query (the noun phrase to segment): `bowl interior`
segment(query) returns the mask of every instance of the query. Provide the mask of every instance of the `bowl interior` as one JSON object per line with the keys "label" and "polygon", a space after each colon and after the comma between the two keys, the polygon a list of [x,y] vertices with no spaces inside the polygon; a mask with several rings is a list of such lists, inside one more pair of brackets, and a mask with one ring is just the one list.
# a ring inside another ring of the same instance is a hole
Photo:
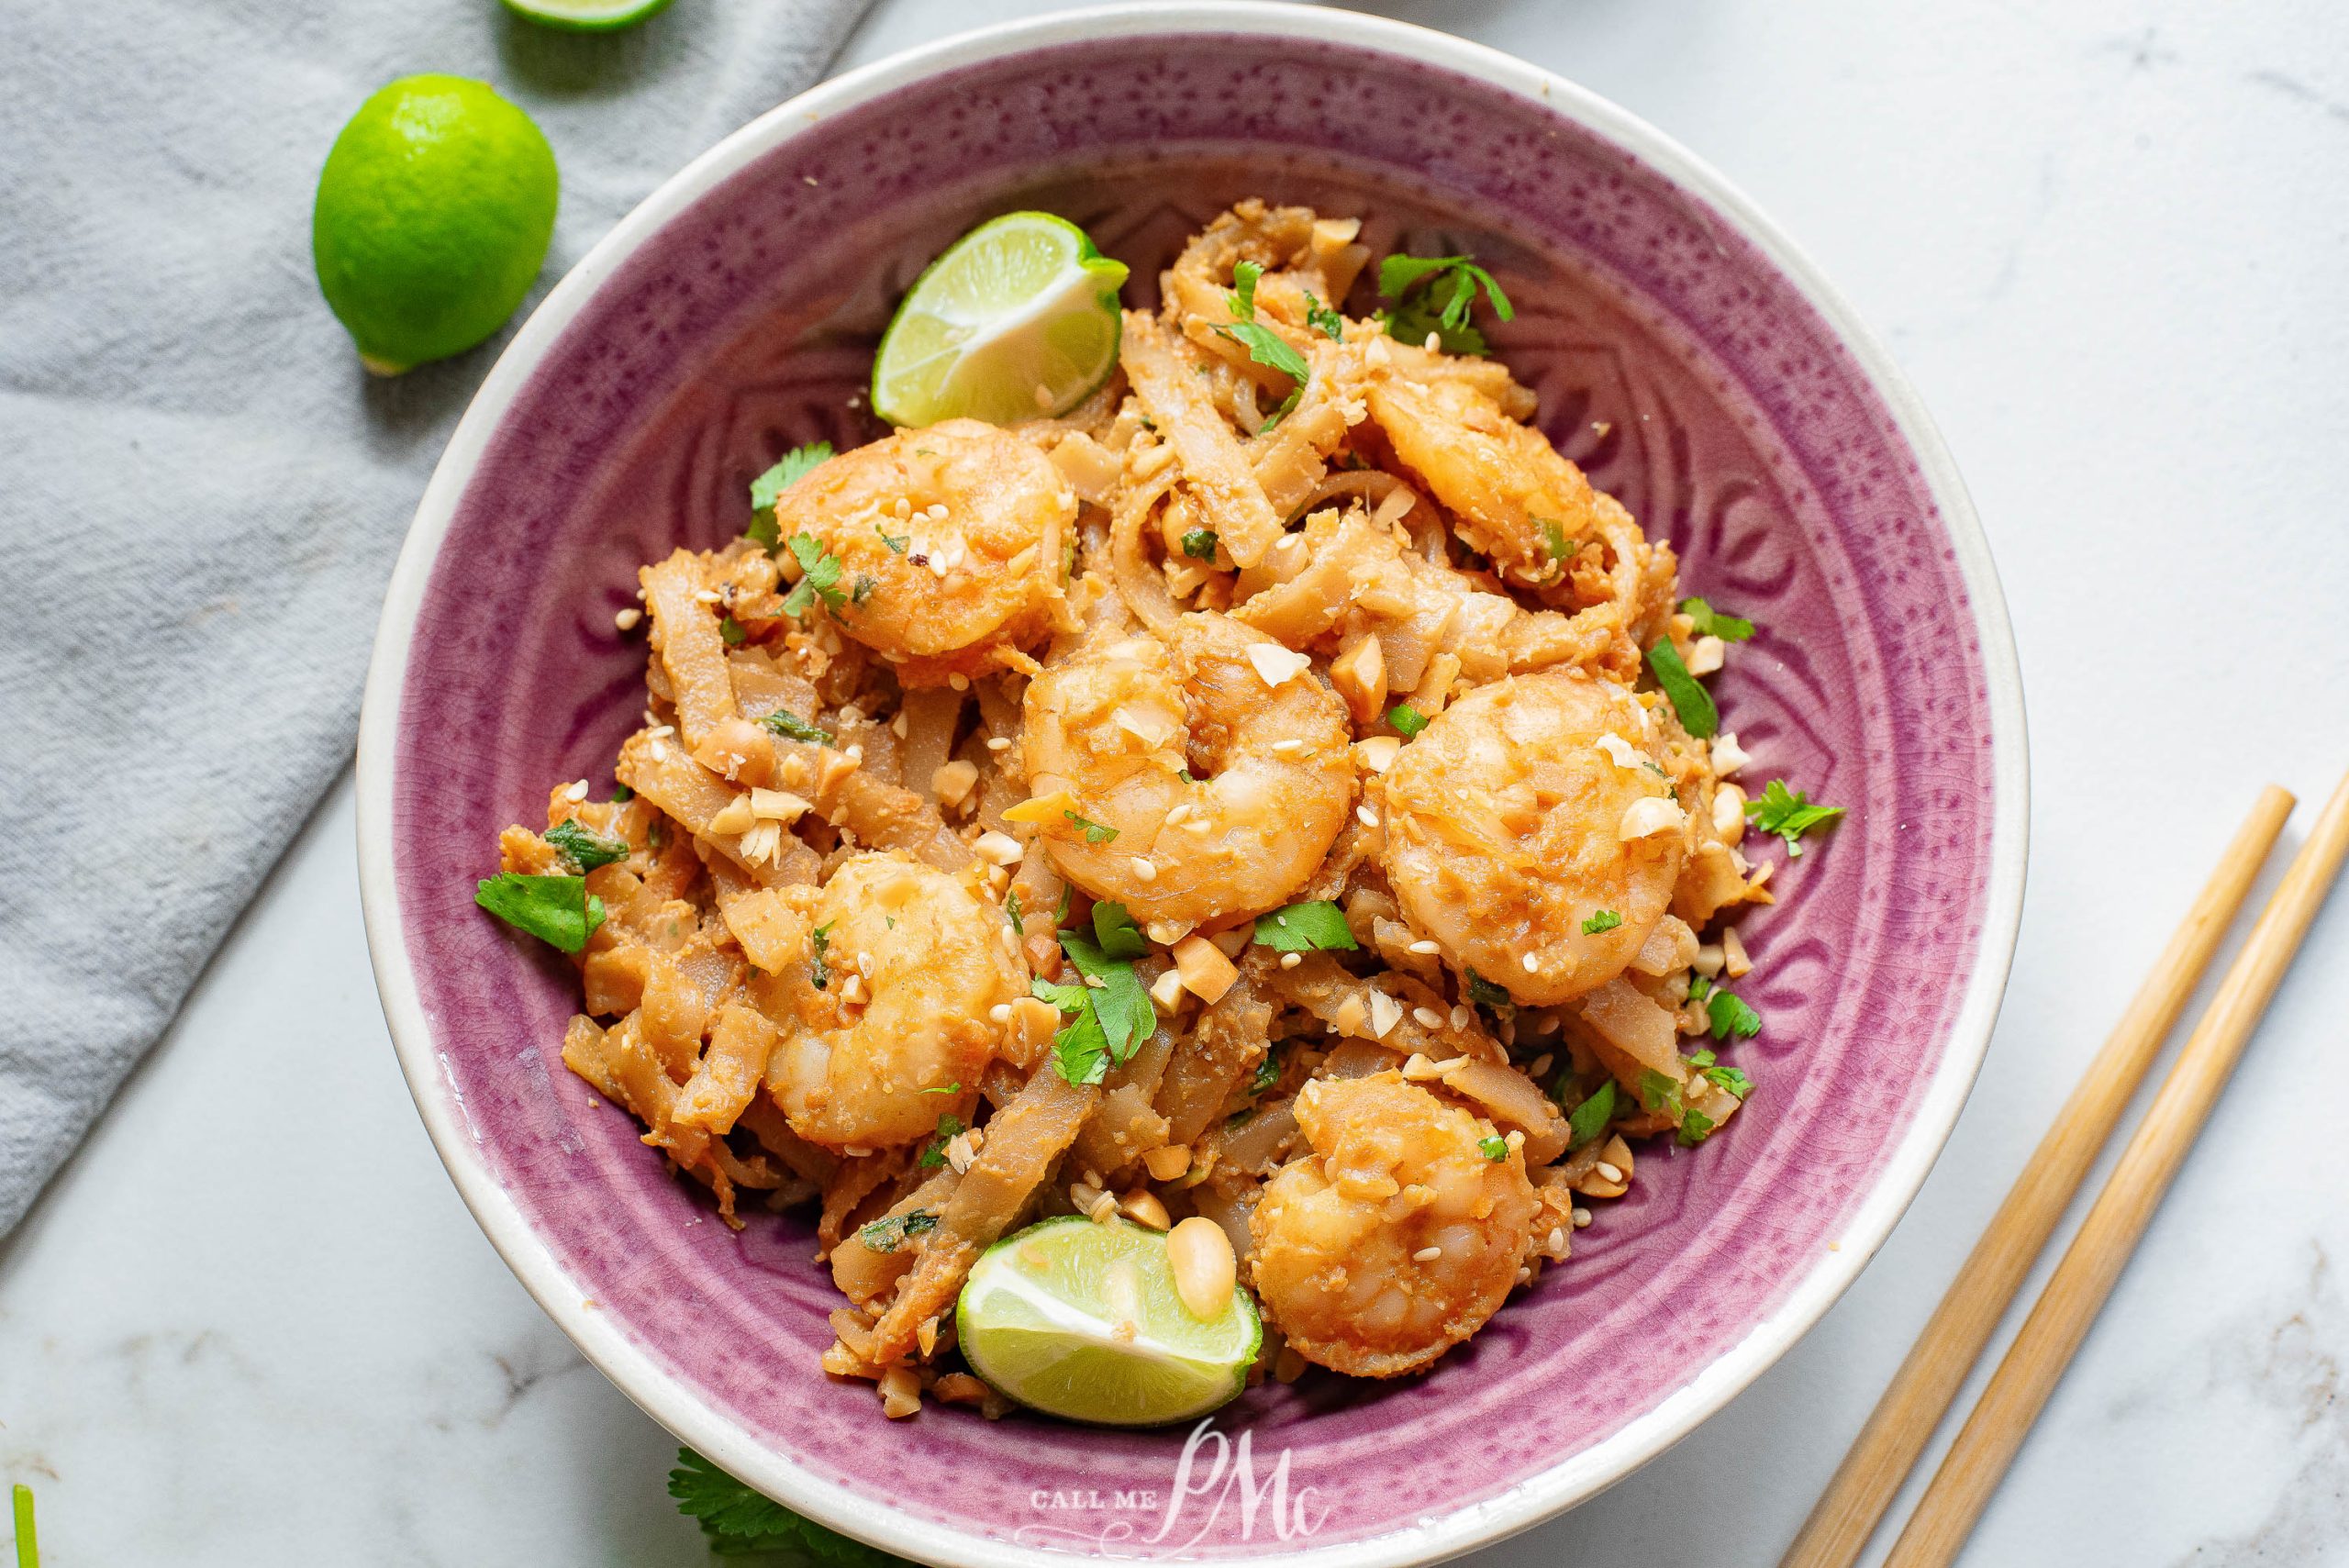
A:
{"label": "bowl interior", "polygon": [[[1765,1320],[1814,1269],[1888,1167],[1947,1051],[1981,945],[1994,855],[1989,681],[1966,586],[1917,460],[1860,366],[1802,294],[1719,213],[1619,144],[1542,103],[1416,60],[1321,41],[1190,36],[1067,42],[970,63],[806,125],[696,200],[625,258],[555,336],[496,425],[453,506],[406,654],[389,805],[399,925],[440,1076],[417,1086],[461,1114],[471,1149],[572,1285],[662,1374],[764,1448],[864,1502],[1001,1544],[1215,1555],[1362,1541],[1508,1496],[1654,1411]],[[1116,1432],[934,1409],[889,1424],[869,1390],[818,1373],[835,1296],[801,1218],[757,1215],[731,1232],[558,1057],[573,977],[471,906],[504,823],[537,820],[551,784],[581,776],[607,786],[612,752],[641,707],[642,639],[614,632],[640,563],[740,530],[748,480],[792,444],[874,434],[858,394],[893,300],[933,252],[975,220],[1025,206],[1064,213],[1134,268],[1136,302],[1186,235],[1246,195],[1363,216],[1372,248],[1474,252],[1503,279],[1519,315],[1494,336],[1557,444],[1682,554],[1684,585],[1759,625],[1715,684],[1726,723],[1753,754],[1748,788],[1779,775],[1854,814],[1776,877],[1780,902],[1743,920],[1763,1034],[1730,1052],[1761,1084],[1751,1109],[1701,1151],[1643,1149],[1634,1193],[1575,1238],[1575,1256],[1427,1378],[1379,1386],[1318,1375],[1257,1388],[1210,1429],[1250,1438],[1259,1487],[1286,1455],[1286,1503],[1242,1509],[1222,1437]]]}

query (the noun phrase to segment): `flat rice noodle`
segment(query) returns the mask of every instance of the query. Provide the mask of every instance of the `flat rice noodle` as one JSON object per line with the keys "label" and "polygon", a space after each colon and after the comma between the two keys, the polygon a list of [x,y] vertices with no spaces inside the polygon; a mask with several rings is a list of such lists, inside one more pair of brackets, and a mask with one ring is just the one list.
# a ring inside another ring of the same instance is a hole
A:
{"label": "flat rice noodle", "polygon": [[902,1173],[909,1157],[907,1150],[895,1149],[863,1156],[843,1157],[824,1189],[818,1229],[818,1247],[826,1255],[840,1242],[854,1212],[875,1192]]}
{"label": "flat rice noodle", "polygon": [[1236,1124],[1226,1124],[1208,1140],[1208,1147],[1214,1151],[1213,1172],[1221,1174],[1239,1173],[1259,1177],[1269,1175],[1284,1160],[1300,1134],[1291,1098],[1259,1109]]}
{"label": "flat rice noodle", "polygon": [[583,1016],[574,1016],[567,1027],[563,1049],[564,1062],[573,1072],[647,1126],[640,1141],[665,1151],[678,1165],[710,1186],[718,1197],[722,1218],[734,1227],[732,1182],[709,1158],[710,1136],[699,1128],[675,1126],[672,1118],[680,1090],[639,1033],[639,1014],[629,1014],[607,1031]]}
{"label": "flat rice noodle", "polygon": [[1618,975],[1585,996],[1576,1010],[1595,1053],[1624,1086],[1637,1095],[1644,1072],[1658,1072],[1680,1085],[1687,1082],[1687,1068],[1678,1050],[1678,1035],[1674,1015],[1637,989],[1627,978]]}
{"label": "flat rice noodle", "polygon": [[720,1137],[729,1132],[762,1083],[770,1055],[780,1038],[775,1027],[753,1007],[730,1002],[718,1009],[706,1051],[680,1098],[674,1118],[680,1125],[697,1127]]}
{"label": "flat rice noodle", "polygon": [[1147,559],[1143,547],[1144,526],[1152,508],[1173,484],[1174,464],[1151,480],[1138,484],[1124,496],[1111,518],[1110,547],[1111,572],[1122,602],[1142,623],[1163,638],[1170,633],[1181,613],[1172,595],[1164,574]]}
{"label": "flat rice noodle", "polygon": [[742,851],[742,834],[711,834],[709,823],[733,801],[739,792],[674,743],[640,731],[624,741],[614,768],[617,780],[654,804],[693,840],[721,853],[747,876],[763,885],[788,885],[807,879],[805,865],[795,857],[785,856],[780,862],[747,860]]}
{"label": "flat rice noodle", "polygon": [[817,815],[854,836],[863,847],[900,851],[941,871],[957,872],[974,862],[974,852],[944,822],[934,806],[913,791],[871,777],[838,751],[815,743],[779,740],[776,745],[778,786],[808,800]]}
{"label": "flat rice noodle", "polygon": [[[1306,953],[1297,968],[1272,971],[1264,984],[1272,995],[1307,1010],[1322,1022],[1353,1037],[1370,1040],[1398,1054],[1420,1053],[1437,1061],[1463,1055],[1493,1062],[1505,1061],[1506,1052],[1475,1023],[1464,1028],[1453,1024],[1449,1003],[1436,991],[1409,976],[1389,973],[1382,985],[1353,976],[1326,953]],[[1370,1034],[1371,995],[1382,990],[1401,1007],[1401,1015],[1383,1037]],[[1429,1027],[1412,1015],[1422,1006],[1442,1017],[1438,1026]]]}
{"label": "flat rice noodle", "polygon": [[1100,1106],[1081,1130],[1071,1152],[1079,1166],[1114,1179],[1142,1155],[1169,1142],[1168,1123],[1152,1105],[1177,1040],[1173,1028],[1163,1021],[1127,1061],[1106,1073]]}
{"label": "flat rice noodle", "polygon": [[1569,1136],[1564,1118],[1552,1100],[1525,1075],[1510,1067],[1476,1060],[1445,1075],[1443,1084],[1452,1093],[1482,1105],[1495,1121],[1524,1132],[1523,1155],[1529,1167],[1546,1164],[1565,1151]]}
{"label": "flat rice noodle", "polygon": [[950,760],[966,695],[947,686],[915,688],[905,693],[900,712],[906,723],[901,759],[907,786],[934,807],[939,804],[933,782],[935,773]]}
{"label": "flat rice noodle", "polygon": [[820,1188],[829,1183],[841,1162],[841,1157],[805,1140],[790,1129],[785,1113],[765,1094],[757,1094],[737,1118],[736,1127],[750,1133],[765,1150],[801,1178]]}
{"label": "flat rice noodle", "polygon": [[1144,313],[1126,312],[1121,360],[1137,395],[1177,455],[1186,486],[1228,554],[1241,567],[1255,565],[1281,533],[1281,521],[1256,480],[1249,459],[1186,357],[1174,347],[1156,320]]}
{"label": "flat rice noodle", "polygon": [[719,913],[727,928],[751,964],[771,973],[779,973],[805,956],[810,927],[809,917],[788,892],[755,885],[733,862],[720,857],[710,861],[710,874]]}
{"label": "flat rice noodle", "polygon": [[1221,1228],[1230,1241],[1240,1266],[1240,1278],[1248,1278],[1247,1264],[1252,1251],[1253,1237],[1250,1223],[1260,1190],[1254,1184],[1232,1184],[1229,1189],[1222,1184],[1209,1183],[1193,1189],[1191,1196],[1196,1212]]}
{"label": "flat rice noodle", "polygon": [[989,1118],[984,1145],[947,1204],[939,1226],[927,1236],[919,1262],[874,1329],[874,1358],[885,1364],[903,1361],[914,1345],[920,1323],[949,1309],[977,1257],[1016,1222],[1099,1102],[1100,1088],[1071,1084],[1048,1064],[1037,1070],[1020,1094]]}
{"label": "flat rice noodle", "polygon": [[1168,1142],[1184,1145],[1194,1144],[1222,1112],[1241,1082],[1266,1055],[1275,1007],[1260,988],[1267,972],[1277,973],[1277,962],[1268,960],[1269,950],[1252,949],[1240,966],[1240,976],[1218,1001],[1202,1010],[1192,1031],[1170,1060],[1159,1100],[1168,1124]]}
{"label": "flat rice noodle", "polygon": [[[928,1237],[916,1237],[891,1251],[877,1251],[864,1245],[858,1231],[851,1231],[830,1249],[829,1261],[836,1285],[858,1307],[869,1308],[896,1287],[899,1280],[915,1267]],[[888,1207],[879,1218],[901,1218],[918,1209],[940,1214],[962,1177],[949,1167],[941,1169]]]}
{"label": "flat rice noodle", "polygon": [[1367,373],[1361,346],[1330,341],[1315,333],[1306,352],[1313,370],[1297,407],[1270,431],[1251,441],[1246,449],[1252,473],[1273,512],[1284,518],[1293,516],[1327,477],[1327,457],[1343,440],[1350,427],[1364,418]]}
{"label": "flat rice noodle", "polygon": [[697,602],[694,595],[707,588],[700,559],[680,548],[662,562],[640,571],[651,621],[650,640],[669,680],[676,707],[677,722],[688,750],[697,749],[723,720],[740,717],[717,606]]}

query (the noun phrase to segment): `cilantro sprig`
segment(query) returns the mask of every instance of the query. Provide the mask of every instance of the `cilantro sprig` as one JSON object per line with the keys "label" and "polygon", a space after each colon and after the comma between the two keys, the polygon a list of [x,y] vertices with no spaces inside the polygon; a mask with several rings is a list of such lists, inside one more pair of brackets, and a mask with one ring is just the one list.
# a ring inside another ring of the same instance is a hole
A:
{"label": "cilantro sprig", "polygon": [[1688,997],[1705,1003],[1710,1037],[1717,1040],[1733,1038],[1749,1038],[1758,1033],[1762,1026],[1761,1015],[1748,1004],[1732,993],[1715,984],[1701,975],[1691,975]]}
{"label": "cilantro sprig", "polygon": [[546,841],[557,849],[566,862],[582,873],[626,859],[631,851],[625,841],[603,838],[589,831],[575,819],[567,819],[549,829],[543,836]]}
{"label": "cilantro sprig", "polygon": [[1497,1136],[1487,1136],[1479,1140],[1477,1147],[1480,1152],[1490,1162],[1497,1162],[1506,1159],[1508,1151],[1505,1140]]}
{"label": "cilantro sprig", "polygon": [[1622,917],[1618,912],[1608,909],[1600,909],[1581,922],[1581,931],[1586,935],[1598,935],[1622,926]]}
{"label": "cilantro sprig", "polygon": [[933,1137],[926,1145],[918,1159],[918,1167],[925,1169],[936,1169],[946,1164],[946,1145],[966,1129],[960,1118],[952,1113],[942,1113],[936,1123]]}
{"label": "cilantro sprig", "polygon": [[1471,1001],[1478,1005],[1497,1008],[1507,1007],[1515,1005],[1513,997],[1507,988],[1484,978],[1471,968],[1466,973],[1466,990]]}
{"label": "cilantro sprig", "polygon": [[1681,602],[1680,610],[1690,617],[1695,630],[1698,634],[1717,636],[1727,641],[1745,641],[1753,636],[1755,628],[1751,620],[1725,614],[1715,609],[1703,597],[1690,597]]}
{"label": "cilantro sprig", "polygon": [[[1103,944],[1070,930],[1059,936],[1063,951],[1087,984],[1055,983],[1039,978],[1031,982],[1031,994],[1070,1015],[1072,1020],[1053,1036],[1054,1066],[1070,1084],[1082,1085],[1102,1082],[1109,1066],[1127,1062],[1155,1027],[1156,1012],[1129,958],[1112,957]],[[1105,935],[1097,904],[1096,937]],[[1111,930],[1131,930],[1130,918],[1122,929],[1112,923]],[[1113,906],[1119,917],[1126,916],[1122,907]]]}
{"label": "cilantro sprig", "polygon": [[1332,340],[1343,340],[1344,317],[1339,311],[1324,304],[1309,291],[1305,292],[1308,325],[1322,332],[1324,336]]}
{"label": "cilantro sprig", "polygon": [[1484,334],[1470,323],[1470,310],[1478,287],[1483,287],[1494,315],[1504,323],[1514,318],[1513,306],[1491,274],[1465,255],[1423,258],[1397,254],[1386,257],[1379,269],[1379,295],[1396,303],[1379,313],[1390,337],[1398,341],[1419,346],[1433,332],[1444,352],[1478,356],[1486,355],[1489,347]]}
{"label": "cilantro sprig", "polygon": [[1246,348],[1252,361],[1290,377],[1294,384],[1286,398],[1264,421],[1261,428],[1270,430],[1297,406],[1310,376],[1310,362],[1275,330],[1255,320],[1255,289],[1264,269],[1259,263],[1242,261],[1234,267],[1234,289],[1226,295],[1235,321],[1213,327],[1218,334]]}
{"label": "cilantro sprig", "polygon": [[1355,951],[1359,946],[1340,906],[1330,901],[1306,901],[1290,905],[1257,917],[1252,940],[1279,952],[1300,952],[1318,950]]}
{"label": "cilantro sprig", "polygon": [[607,915],[602,899],[587,892],[584,875],[529,875],[503,873],[478,883],[475,904],[506,922],[568,953],[578,954]]}
{"label": "cilantro sprig", "polygon": [[1116,828],[1094,822],[1069,809],[1063,812],[1063,817],[1079,829],[1087,844],[1101,844],[1116,840],[1120,830]]}
{"label": "cilantro sprig", "polygon": [[830,443],[820,441],[790,450],[778,462],[754,479],[750,485],[750,499],[753,510],[751,522],[745,531],[745,536],[772,553],[781,539],[775,507],[782,493],[834,454]]}
{"label": "cilantro sprig", "polygon": [[1695,739],[1710,739],[1719,729],[1719,713],[1709,694],[1689,671],[1668,638],[1659,638],[1647,652],[1647,661],[1659,686],[1672,703],[1685,730]]}
{"label": "cilantro sprig", "polygon": [[1790,859],[1803,853],[1798,840],[1809,830],[1843,816],[1846,808],[1810,804],[1806,793],[1790,791],[1783,779],[1770,781],[1761,796],[1745,803],[1746,817],[1763,830],[1779,835],[1787,845]]}
{"label": "cilantro sprig", "polygon": [[818,595],[835,612],[848,603],[849,594],[837,586],[842,571],[841,562],[817,539],[804,533],[796,533],[787,542],[787,548],[802,568],[803,576],[783,601],[784,613],[802,617]]}

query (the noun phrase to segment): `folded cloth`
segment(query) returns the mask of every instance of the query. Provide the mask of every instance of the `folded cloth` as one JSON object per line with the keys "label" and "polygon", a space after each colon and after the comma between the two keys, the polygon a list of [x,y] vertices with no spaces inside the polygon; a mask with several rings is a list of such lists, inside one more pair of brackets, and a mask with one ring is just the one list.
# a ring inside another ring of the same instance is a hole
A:
{"label": "folded cloth", "polygon": [[541,293],[627,210],[694,152],[822,74],[867,0],[683,0],[640,28],[612,36],[552,32],[484,0],[287,6],[284,0],[106,0],[106,4],[12,6],[0,61],[0,546],[14,607],[0,622],[1,975],[17,998],[0,1017],[0,1236],[7,1233],[177,1009],[198,972],[351,752],[369,640],[398,543],[445,438],[503,339],[391,382],[369,378],[315,286],[308,230],[316,178],[340,126],[376,87],[397,76],[432,71],[484,78],[534,116],[560,161],[561,212]]}

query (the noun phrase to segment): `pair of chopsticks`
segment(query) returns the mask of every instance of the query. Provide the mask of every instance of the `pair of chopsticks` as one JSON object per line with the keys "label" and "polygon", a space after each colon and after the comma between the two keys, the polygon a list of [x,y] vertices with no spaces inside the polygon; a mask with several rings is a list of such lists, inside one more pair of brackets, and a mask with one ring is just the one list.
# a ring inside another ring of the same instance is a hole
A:
{"label": "pair of chopsticks", "polygon": [[[2145,1075],[2250,890],[2295,803],[2289,793],[2269,785],[1949,1289],[1783,1560],[1779,1568],[1847,1568],[1856,1560],[1962,1385]],[[1954,1561],[2103,1304],[2188,1153],[2349,853],[2349,778],[2342,782],[2288,870],[2071,1243],[1887,1559],[1884,1568],[1944,1568]]]}

